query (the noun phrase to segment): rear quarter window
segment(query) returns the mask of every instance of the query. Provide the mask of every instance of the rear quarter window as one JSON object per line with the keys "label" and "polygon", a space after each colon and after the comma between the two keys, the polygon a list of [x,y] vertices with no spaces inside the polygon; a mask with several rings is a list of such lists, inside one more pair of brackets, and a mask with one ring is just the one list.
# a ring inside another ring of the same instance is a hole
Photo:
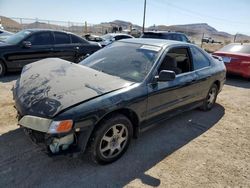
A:
{"label": "rear quarter window", "polygon": [[73,35],[71,35],[71,39],[72,43],[81,43],[88,44],[86,43],[88,42],[83,39],[77,36]]}
{"label": "rear quarter window", "polygon": [[193,62],[193,66],[194,70],[196,70],[204,68],[210,66],[210,62],[208,58],[198,49],[195,47],[191,47],[191,50]]}
{"label": "rear quarter window", "polygon": [[66,33],[54,32],[55,38],[55,44],[70,44],[70,36],[67,34]]}

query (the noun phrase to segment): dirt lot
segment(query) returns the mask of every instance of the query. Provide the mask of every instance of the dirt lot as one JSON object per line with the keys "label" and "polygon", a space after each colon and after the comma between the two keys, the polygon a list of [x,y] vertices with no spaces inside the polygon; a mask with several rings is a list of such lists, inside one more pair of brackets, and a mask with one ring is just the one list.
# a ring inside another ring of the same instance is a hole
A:
{"label": "dirt lot", "polygon": [[0,187],[69,187],[120,187],[124,186],[131,187],[147,187],[151,186],[168,187],[250,187],[250,82],[239,78],[229,78],[218,98],[217,104],[213,110],[209,112],[202,112],[198,110],[194,110],[170,119],[161,125],[142,134],[138,140],[134,140],[126,154],[118,161],[110,165],[104,166],[95,165],[84,156],[82,159],[63,156],[51,158],[41,152],[37,146],[33,145],[30,141],[16,125],[15,112],[13,105],[11,90],[13,84],[18,76],[18,74],[14,74],[0,80]]}

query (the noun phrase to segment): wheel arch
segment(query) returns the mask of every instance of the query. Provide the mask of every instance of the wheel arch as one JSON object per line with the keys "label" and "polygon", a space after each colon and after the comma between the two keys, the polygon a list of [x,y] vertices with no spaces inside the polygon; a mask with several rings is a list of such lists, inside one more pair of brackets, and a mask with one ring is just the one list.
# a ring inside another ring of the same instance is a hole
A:
{"label": "wheel arch", "polygon": [[0,61],[3,65],[5,69],[5,72],[9,71],[8,70],[8,68],[5,61],[4,61],[2,57],[0,57]]}
{"label": "wheel arch", "polygon": [[217,87],[219,91],[220,90],[221,84],[219,80],[215,80],[217,81],[214,81],[213,85],[214,83]]}
{"label": "wheel arch", "polygon": [[110,118],[116,114],[120,114],[125,116],[131,121],[133,128],[133,137],[136,138],[138,137],[139,129],[139,118],[135,111],[132,110],[128,108],[120,108],[122,109],[118,109],[107,113],[101,118],[97,121],[93,130],[92,133],[93,134],[94,132],[100,125],[104,120]]}

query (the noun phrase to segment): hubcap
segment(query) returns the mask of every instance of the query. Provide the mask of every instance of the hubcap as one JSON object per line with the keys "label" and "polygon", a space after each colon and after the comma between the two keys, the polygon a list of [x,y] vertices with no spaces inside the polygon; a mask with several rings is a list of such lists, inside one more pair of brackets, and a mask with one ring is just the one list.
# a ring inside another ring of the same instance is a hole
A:
{"label": "hubcap", "polygon": [[128,140],[128,130],[126,126],[122,124],[117,124],[113,126],[106,132],[101,140],[99,149],[102,156],[103,157],[107,159],[112,158],[116,156],[121,153],[121,152],[124,148]]}
{"label": "hubcap", "polygon": [[208,96],[208,97],[207,101],[208,105],[213,105],[214,102],[216,97],[216,89],[214,88],[212,88],[209,93]]}

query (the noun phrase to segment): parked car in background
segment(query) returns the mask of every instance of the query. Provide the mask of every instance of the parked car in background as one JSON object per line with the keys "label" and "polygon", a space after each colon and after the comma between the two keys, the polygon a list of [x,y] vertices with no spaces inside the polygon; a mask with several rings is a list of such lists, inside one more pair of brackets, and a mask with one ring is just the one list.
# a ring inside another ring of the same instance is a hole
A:
{"label": "parked car in background", "polygon": [[215,55],[222,57],[223,60],[226,66],[227,72],[233,74],[241,75],[241,76],[246,78],[250,78],[250,44],[243,44],[237,43],[233,43],[225,46],[221,49],[213,53]]}
{"label": "parked car in background", "polygon": [[123,32],[127,34],[131,35],[135,37],[140,37],[141,33],[141,30],[140,30],[136,28],[131,28],[133,29],[124,29]]}
{"label": "parked car in background", "polygon": [[4,41],[6,39],[10,36],[14,34],[14,33],[1,29],[0,30],[0,41]]}
{"label": "parked car in background", "polygon": [[56,57],[77,63],[84,59],[87,56],[100,49],[102,47],[96,43],[91,43],[76,35],[71,33],[59,31],[50,30],[32,29],[23,30],[7,38],[7,39],[0,43],[0,76],[2,76],[8,71],[14,71],[21,70],[25,65],[41,59],[47,58]]}
{"label": "parked car in background", "polygon": [[148,38],[161,39],[172,40],[184,42],[190,43],[190,41],[187,36],[183,33],[178,32],[162,31],[147,31],[149,32],[144,32],[141,36],[141,38]]}
{"label": "parked car in background", "polygon": [[128,34],[122,33],[111,33],[101,36],[102,40],[102,41],[99,42],[103,47],[108,45],[115,41],[117,41],[123,39],[134,38],[134,37]]}
{"label": "parked car in background", "polygon": [[35,142],[45,146],[47,152],[54,154],[62,152],[76,152],[83,153],[88,147],[93,160],[102,164],[110,163],[121,157],[128,147],[132,137],[137,137],[139,133],[146,130],[153,125],[176,114],[195,108],[200,107],[204,110],[209,110],[214,106],[217,95],[221,90],[225,81],[225,67],[223,62],[215,59],[195,45],[175,41],[152,39],[126,39],[111,44],[88,57],[78,64],[73,64],[67,61],[54,58],[42,60],[25,66],[13,89],[15,105],[19,115],[19,124]]}
{"label": "parked car in background", "polygon": [[210,37],[204,37],[203,39],[202,37],[202,42],[209,43],[214,43],[215,41]]}
{"label": "parked car in background", "polygon": [[86,40],[93,42],[102,42],[103,40],[100,36],[89,34],[87,34],[83,36]]}

